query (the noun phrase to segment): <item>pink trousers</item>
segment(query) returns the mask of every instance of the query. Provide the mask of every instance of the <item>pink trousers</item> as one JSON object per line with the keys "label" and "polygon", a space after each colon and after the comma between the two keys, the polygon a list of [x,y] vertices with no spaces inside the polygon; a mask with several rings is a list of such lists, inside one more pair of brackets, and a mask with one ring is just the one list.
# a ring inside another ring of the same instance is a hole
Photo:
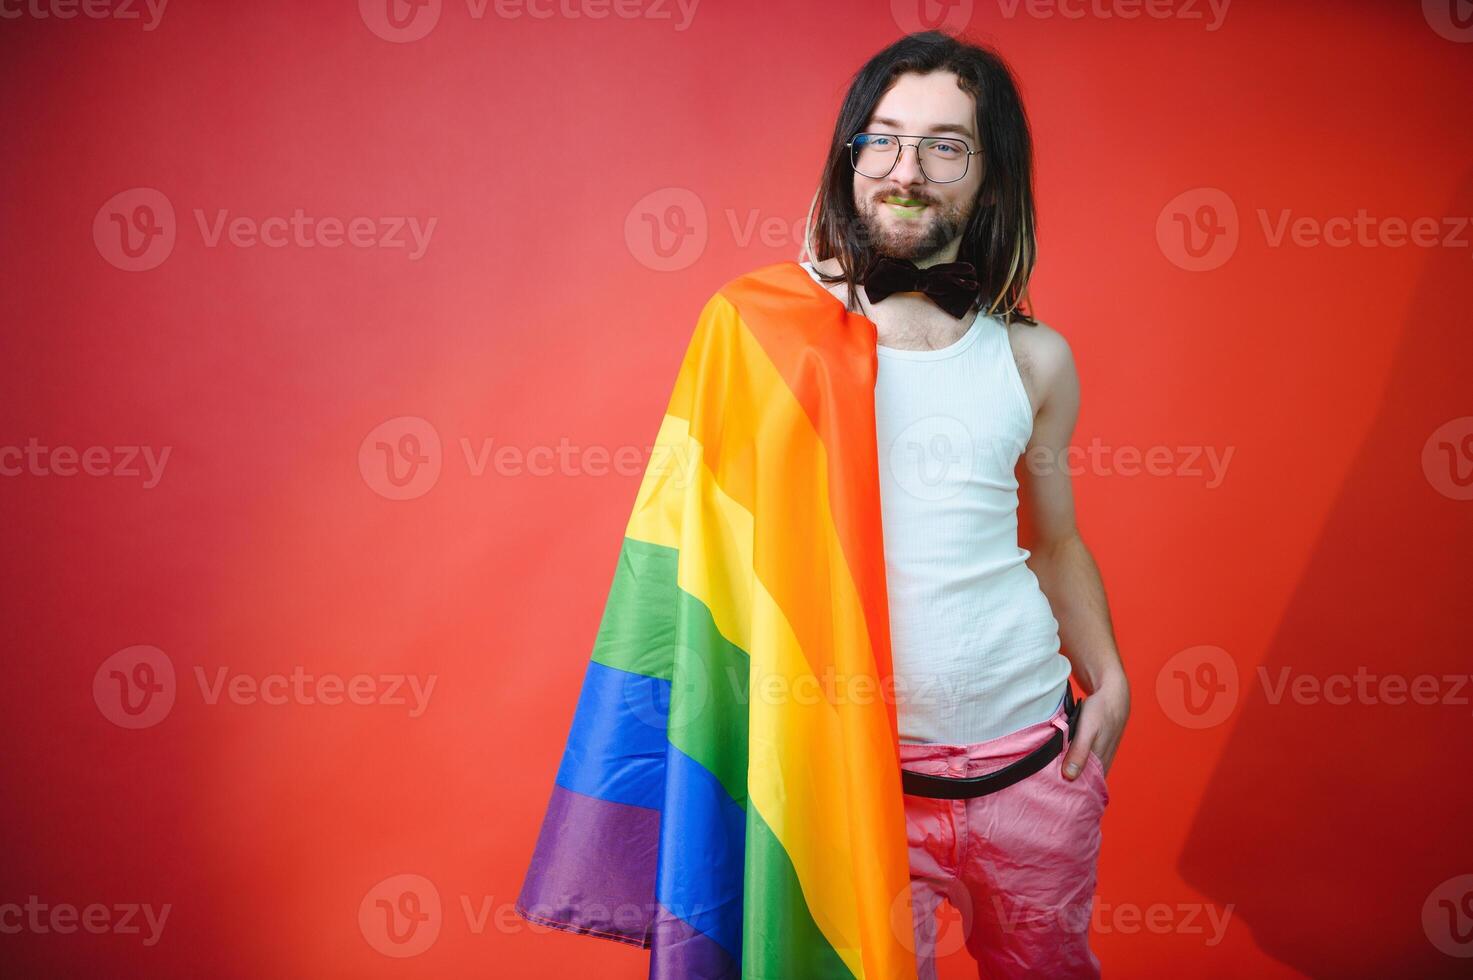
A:
{"label": "pink trousers", "polygon": [[[1088,945],[1103,813],[1110,797],[1101,761],[1091,751],[1081,774],[1073,781],[1062,776],[1063,753],[1040,771],[1002,790],[974,799],[948,800],[905,795],[916,956],[920,980],[936,980],[936,960],[964,947],[977,962],[978,976],[990,980],[1016,977],[1099,978],[1101,964]],[[1052,718],[997,738],[968,745],[900,744],[901,767],[935,775],[973,776],[997,770],[1045,742],[1058,727],[1068,739],[1068,720],[1062,704]]]}

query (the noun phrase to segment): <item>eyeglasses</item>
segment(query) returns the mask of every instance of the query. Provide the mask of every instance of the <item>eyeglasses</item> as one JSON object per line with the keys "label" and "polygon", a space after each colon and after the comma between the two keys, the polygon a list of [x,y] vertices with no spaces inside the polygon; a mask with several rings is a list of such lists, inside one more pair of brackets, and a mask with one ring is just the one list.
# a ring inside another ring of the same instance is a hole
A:
{"label": "eyeglasses", "polygon": [[[851,167],[861,175],[876,179],[887,176],[898,161],[902,146],[915,145],[922,175],[934,182],[952,182],[962,179],[968,171],[970,156],[982,152],[971,150],[963,140],[935,137],[905,137],[892,134],[874,133],[859,133],[844,145],[850,148]],[[917,144],[901,144],[900,139],[913,138],[918,140]]]}

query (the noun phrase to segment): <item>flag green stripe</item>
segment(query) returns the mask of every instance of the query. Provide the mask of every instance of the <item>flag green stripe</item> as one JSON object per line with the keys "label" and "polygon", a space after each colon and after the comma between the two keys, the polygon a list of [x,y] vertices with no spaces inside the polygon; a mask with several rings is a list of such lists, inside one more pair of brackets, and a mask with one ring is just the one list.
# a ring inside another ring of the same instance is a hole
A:
{"label": "flag green stripe", "polygon": [[714,775],[746,813],[746,845],[744,859],[743,978],[849,978],[854,977],[813,920],[790,857],[759,812],[748,804],[747,788],[750,657],[720,634],[707,604],[678,587],[678,550],[669,547],[625,538],[592,658],[605,666],[668,680],[672,685],[668,740]]}
{"label": "flag green stripe", "polygon": [[[760,980],[786,980],[800,977],[806,980],[854,980],[854,974],[839,957],[812,918],[789,855],[754,806],[748,806],[744,890],[748,898],[744,911],[742,965],[742,977]],[[759,907],[766,915],[761,921],[754,921],[752,911]],[[752,896],[763,892],[761,902],[753,905]]]}

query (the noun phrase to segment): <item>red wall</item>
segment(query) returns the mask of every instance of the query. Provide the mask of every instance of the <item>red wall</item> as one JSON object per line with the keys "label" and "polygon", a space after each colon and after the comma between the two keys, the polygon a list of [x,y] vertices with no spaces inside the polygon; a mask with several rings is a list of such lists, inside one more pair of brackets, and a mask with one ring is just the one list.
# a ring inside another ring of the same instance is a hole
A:
{"label": "red wall", "polygon": [[[0,456],[7,683],[0,685],[6,797],[0,956],[16,975],[391,977],[645,975],[647,953],[590,939],[536,932],[510,913],[551,785],[643,460],[700,304],[728,277],[792,256],[839,100],[858,64],[918,22],[915,4],[635,4],[602,19],[593,0],[508,6],[433,3],[400,31],[371,3],[176,3],[140,19],[48,16],[42,0],[0,2],[0,269]],[[1300,3],[1162,4],[1092,3],[944,7],[948,25],[997,44],[1021,74],[1037,140],[1040,249],[1035,310],[1070,339],[1083,379],[1079,522],[1103,571],[1135,705],[1111,778],[1094,945],[1111,975],[1456,975],[1473,952],[1470,737],[1467,557],[1472,547],[1473,130],[1466,123],[1473,59],[1467,4]],[[407,891],[424,917],[405,945],[386,937],[376,899]],[[151,247],[129,257],[113,215],[138,216]],[[157,937],[131,905],[169,913]],[[964,952],[945,961],[943,977],[970,976]],[[155,689],[143,715],[130,714],[140,682]],[[418,709],[404,677],[434,684]],[[355,245],[329,223],[361,217]],[[296,239],[287,221],[300,209],[313,230]],[[1393,218],[1431,229],[1412,244]]]}

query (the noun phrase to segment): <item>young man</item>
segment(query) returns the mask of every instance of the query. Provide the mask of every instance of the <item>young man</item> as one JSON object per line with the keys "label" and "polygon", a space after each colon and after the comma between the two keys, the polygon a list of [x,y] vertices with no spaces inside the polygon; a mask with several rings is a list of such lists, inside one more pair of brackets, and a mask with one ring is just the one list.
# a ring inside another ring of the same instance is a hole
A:
{"label": "young man", "polygon": [[[934,31],[905,37],[863,66],[840,110],[809,241],[817,263],[779,262],[731,279],[706,303],[692,334],[632,510],[567,742],[516,910],[534,924],[649,948],[651,979],[930,980],[935,976],[935,912],[944,896],[962,913],[961,936],[985,976],[1095,976],[1100,966],[1086,943],[1106,777],[1129,707],[1097,571],[1074,527],[1068,473],[1049,462],[1063,457],[1077,413],[1078,385],[1063,338],[1019,311],[1034,260],[1031,155],[1025,116],[1007,67],[993,54]],[[1018,462],[1025,445],[1044,457],[1024,476],[1038,534],[1031,555],[1017,545]],[[1089,696],[1074,710],[1071,671]]]}
{"label": "young man", "polygon": [[[1006,786],[907,788],[906,805],[920,975],[934,977],[935,911],[943,896],[960,909],[965,942],[984,976],[1093,976],[1099,969],[1086,941],[1108,773],[1129,711],[1129,687],[1116,650],[1100,576],[1075,524],[1070,477],[1063,461],[1080,408],[1079,384],[1069,345],[1055,329],[1017,313],[1033,258],[1030,137],[1016,86],[998,57],[937,34],[904,39],[861,71],[840,124],[850,175],[833,158],[819,206],[815,263],[803,263],[819,283],[874,324],[877,340],[876,414],[886,566],[902,763],[909,770],[938,776],[974,777],[1015,765],[1063,729],[1071,671],[1087,693],[1063,758]],[[839,258],[863,261],[856,239],[877,259],[902,259],[925,271],[963,260],[972,304],[960,317],[902,278],[882,290],[853,290]],[[1032,551],[1018,547],[1019,488],[1033,519]],[[863,102],[883,84],[864,117]]]}

